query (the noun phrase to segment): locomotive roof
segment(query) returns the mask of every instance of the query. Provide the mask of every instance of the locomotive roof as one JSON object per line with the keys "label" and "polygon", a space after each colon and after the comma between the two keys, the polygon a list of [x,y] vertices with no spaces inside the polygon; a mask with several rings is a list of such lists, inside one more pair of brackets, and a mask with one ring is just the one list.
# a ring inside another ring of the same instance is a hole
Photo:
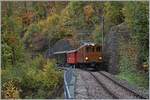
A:
{"label": "locomotive roof", "polygon": [[92,43],[85,43],[85,44],[80,46],[78,49],[79,49],[86,46],[96,46],[100,44]]}
{"label": "locomotive roof", "polygon": [[55,52],[52,54],[61,54],[74,52],[83,47],[88,46],[95,46],[99,44],[93,43],[87,43],[83,45],[82,45],[78,48],[73,50],[65,51],[61,51]]}

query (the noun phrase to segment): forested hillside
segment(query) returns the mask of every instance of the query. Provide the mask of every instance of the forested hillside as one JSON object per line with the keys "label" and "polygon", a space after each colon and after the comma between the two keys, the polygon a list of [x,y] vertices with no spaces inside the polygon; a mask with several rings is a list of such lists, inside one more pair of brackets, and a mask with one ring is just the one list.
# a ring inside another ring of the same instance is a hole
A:
{"label": "forested hillside", "polygon": [[[130,36],[126,36],[126,35],[118,40],[118,61],[118,66],[119,70],[117,74],[121,78],[125,79],[134,84],[138,83],[137,85],[143,88],[148,88],[148,72],[147,70],[149,62],[149,52],[148,54],[149,49],[148,44],[149,46],[149,25],[148,21],[149,17],[149,6],[147,1],[122,2],[116,1],[111,2],[89,1],[33,1],[2,1],[1,4],[1,54],[1,62],[2,98],[56,98],[53,95],[54,90],[62,84],[63,80],[63,76],[62,72],[57,70],[55,65],[56,61],[52,59],[45,58],[45,56],[50,49],[59,41],[67,37],[71,38],[70,41],[72,43],[85,41],[84,40],[97,43],[102,44],[102,35],[104,39],[104,45],[107,44],[107,40],[111,38],[110,31],[113,27],[124,23],[127,28],[128,34]],[[144,67],[146,70],[144,73]]]}

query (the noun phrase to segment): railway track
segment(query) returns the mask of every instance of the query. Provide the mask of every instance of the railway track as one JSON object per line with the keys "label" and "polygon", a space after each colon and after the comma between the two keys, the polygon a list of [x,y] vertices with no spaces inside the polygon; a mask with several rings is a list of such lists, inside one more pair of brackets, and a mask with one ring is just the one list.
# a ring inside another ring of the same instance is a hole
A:
{"label": "railway track", "polygon": [[94,78],[107,92],[115,99],[147,99],[147,98],[139,94],[138,94],[124,86],[125,85],[122,85],[116,81],[111,78],[107,75],[102,72],[90,72],[89,70],[89,72]]}
{"label": "railway track", "polygon": [[118,99],[119,98],[115,95],[113,95],[115,94],[110,91],[109,90],[97,77],[91,72],[90,73],[94,78],[105,90],[106,91],[108,91],[106,92],[114,98],[114,99]]}
{"label": "railway track", "polygon": [[[77,89],[79,91],[75,91],[77,92],[76,97],[78,99],[113,99],[114,97],[105,90],[97,81],[89,72],[84,70],[78,69],[76,70],[78,71],[76,71],[79,79],[80,77],[80,80],[77,79],[77,86],[78,84]],[[80,85],[80,86],[78,85],[79,83]],[[82,87],[83,89],[80,88]],[[83,92],[80,92],[81,91]],[[82,95],[83,94],[85,95]]]}

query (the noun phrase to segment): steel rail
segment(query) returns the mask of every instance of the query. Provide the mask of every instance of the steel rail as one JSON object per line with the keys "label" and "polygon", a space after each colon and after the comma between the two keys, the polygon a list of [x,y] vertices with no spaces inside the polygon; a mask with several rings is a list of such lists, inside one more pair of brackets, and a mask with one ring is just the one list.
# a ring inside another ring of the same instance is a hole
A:
{"label": "steel rail", "polygon": [[[72,99],[76,98],[74,97],[75,85],[76,80],[75,76],[75,72],[74,68],[75,70],[75,66],[71,66],[71,67],[66,69],[64,73],[64,91],[65,99]],[[73,79],[75,79],[74,81],[73,83]],[[74,90],[72,90],[73,87]],[[71,90],[70,91],[70,89],[71,89]]]}
{"label": "steel rail", "polygon": [[97,72],[107,78],[119,86],[132,93],[137,97],[141,99],[147,99],[147,98],[139,94],[138,94],[132,90],[131,90],[123,85],[122,85],[118,82],[115,80],[114,80],[105,74],[101,72]]}
{"label": "steel rail", "polygon": [[66,78],[66,73],[68,72],[65,72],[64,75],[64,81],[65,87],[64,85],[65,93],[64,91],[65,94],[66,99],[67,98],[71,98],[70,92],[69,91],[68,84]]}
{"label": "steel rail", "polygon": [[119,99],[118,96],[117,96],[113,93],[110,91],[108,90],[110,89],[106,88],[106,86],[101,82],[99,80],[92,72],[89,72],[94,78],[106,91],[115,99]]}

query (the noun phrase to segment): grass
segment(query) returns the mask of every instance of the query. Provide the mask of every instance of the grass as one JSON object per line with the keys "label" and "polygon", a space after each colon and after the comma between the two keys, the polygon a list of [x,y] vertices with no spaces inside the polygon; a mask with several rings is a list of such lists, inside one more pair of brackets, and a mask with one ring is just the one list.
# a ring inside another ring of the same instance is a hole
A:
{"label": "grass", "polygon": [[142,89],[144,89],[148,90],[149,88],[149,74],[144,72],[145,71],[141,71],[137,66],[138,48],[137,48],[138,46],[132,41],[131,40],[128,44],[126,41],[120,41],[119,52],[119,67],[120,71],[119,69],[120,73],[117,76],[118,78],[123,79],[128,81],[130,85],[131,84],[134,85]]}
{"label": "grass", "polygon": [[128,81],[129,83],[138,87],[142,89],[147,89],[145,90],[149,89],[149,79],[147,74],[147,76],[142,73],[137,72],[133,72],[127,71],[129,72],[123,72],[118,75],[118,76],[120,79],[124,79]]}
{"label": "grass", "polygon": [[147,73],[145,73],[137,69],[138,68],[134,65],[132,60],[127,56],[121,56],[120,59],[119,63],[120,71],[120,72],[117,76],[118,78],[127,80],[130,84],[134,85],[142,89],[149,89],[149,74]]}

